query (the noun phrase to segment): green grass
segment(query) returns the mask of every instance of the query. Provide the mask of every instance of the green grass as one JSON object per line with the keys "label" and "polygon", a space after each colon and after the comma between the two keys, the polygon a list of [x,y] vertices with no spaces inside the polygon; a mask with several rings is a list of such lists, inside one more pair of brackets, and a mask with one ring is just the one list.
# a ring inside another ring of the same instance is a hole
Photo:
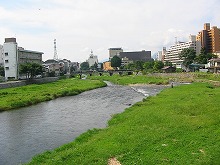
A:
{"label": "green grass", "polygon": [[139,75],[122,76],[118,75],[119,74],[115,74],[112,76],[105,75],[101,76],[93,76],[89,77],[90,79],[106,81],[110,81],[116,84],[124,85],[133,84],[164,84],[168,84],[168,78],[162,77],[149,76]]}
{"label": "green grass", "polygon": [[15,88],[1,89],[0,92],[0,111],[1,111],[23,107],[39,103],[44,101],[48,101],[59,97],[75,95],[87,90],[89,90],[100,87],[106,86],[106,84],[97,80],[89,80],[69,79],[63,79],[65,80],[60,80],[56,82],[38,85],[29,85]]}
{"label": "green grass", "polygon": [[139,164],[137,165],[172,164],[197,164],[202,165],[211,164],[216,165],[220,163],[220,88],[215,87],[207,83],[194,83],[190,85],[175,86],[174,88],[168,88],[164,90],[156,96],[147,98],[131,107],[127,109],[123,113],[115,115],[109,122],[109,126],[104,129],[96,129],[88,131],[80,136],[74,141],[55,150],[46,152],[33,158],[29,164],[53,164],[106,165],[109,158],[115,157],[124,165]]}

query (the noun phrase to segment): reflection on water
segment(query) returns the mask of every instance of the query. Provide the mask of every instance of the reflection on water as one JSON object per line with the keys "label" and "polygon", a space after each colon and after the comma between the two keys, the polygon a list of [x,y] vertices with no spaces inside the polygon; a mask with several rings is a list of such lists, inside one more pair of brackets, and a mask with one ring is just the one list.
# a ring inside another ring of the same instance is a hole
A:
{"label": "reflection on water", "polygon": [[78,136],[89,129],[96,128],[101,128],[105,127],[107,122],[111,117],[112,114],[119,113],[121,112],[130,105],[142,100],[144,96],[154,95],[165,87],[159,86],[152,87],[144,86],[136,86],[130,87],[107,84],[110,86],[85,92],[79,95],[75,96],[59,98],[58,99],[32,106],[11,111],[0,113],[0,121],[1,125],[0,130],[0,165],[6,165],[23,163],[30,160],[33,156],[46,150],[50,150],[60,146],[61,145],[73,141]]}

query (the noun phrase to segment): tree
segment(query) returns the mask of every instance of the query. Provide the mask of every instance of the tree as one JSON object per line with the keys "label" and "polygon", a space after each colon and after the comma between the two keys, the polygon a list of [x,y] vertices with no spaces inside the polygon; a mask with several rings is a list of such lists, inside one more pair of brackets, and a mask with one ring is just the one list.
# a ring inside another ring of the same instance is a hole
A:
{"label": "tree", "polygon": [[20,64],[19,69],[20,74],[26,74],[26,78],[33,78],[37,75],[41,74],[42,73],[42,69],[43,69],[42,65],[37,63],[31,63],[27,62],[29,63]]}
{"label": "tree", "polygon": [[188,68],[190,64],[192,64],[193,63],[195,58],[196,58],[196,53],[194,49],[190,48],[186,48],[182,50],[182,51],[179,55],[180,59],[184,60],[183,61],[183,65],[187,67]]}
{"label": "tree", "polygon": [[207,64],[208,63],[208,59],[209,60],[212,58],[217,58],[217,56],[213,54],[209,53],[207,53],[204,47],[203,47],[200,52],[200,53],[195,59],[196,62],[200,64]]}
{"label": "tree", "polygon": [[89,70],[89,63],[88,62],[84,62],[80,64],[81,71],[82,70]]}
{"label": "tree", "polygon": [[155,71],[159,71],[160,70],[164,67],[164,63],[161,61],[155,61],[154,64],[153,68]]}
{"label": "tree", "polygon": [[172,68],[172,62],[168,61],[166,61],[164,65],[167,66],[171,66]]}
{"label": "tree", "polygon": [[115,67],[120,67],[121,65],[121,58],[117,56],[114,56],[111,60],[111,66],[117,68]]}
{"label": "tree", "polygon": [[96,70],[97,70],[98,66],[98,65],[95,61],[95,63],[92,67],[91,65],[91,69]]}
{"label": "tree", "polygon": [[143,68],[144,62],[142,61],[135,61],[134,63],[136,71],[137,70],[141,70],[142,71],[144,67]]}
{"label": "tree", "polygon": [[135,64],[133,63],[128,63],[130,64],[126,64],[124,67],[125,69],[134,70],[135,70]]}
{"label": "tree", "polygon": [[0,76],[3,76],[4,78],[5,74],[4,67],[2,66],[0,66]]}
{"label": "tree", "polygon": [[145,70],[152,69],[153,69],[154,63],[154,61],[147,61],[149,62],[145,62],[143,66]]}

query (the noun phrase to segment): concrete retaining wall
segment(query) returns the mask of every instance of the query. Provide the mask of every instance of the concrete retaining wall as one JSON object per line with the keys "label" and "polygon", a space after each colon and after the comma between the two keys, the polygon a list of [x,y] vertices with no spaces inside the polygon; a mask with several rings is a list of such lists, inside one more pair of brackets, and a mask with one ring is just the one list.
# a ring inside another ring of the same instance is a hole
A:
{"label": "concrete retaining wall", "polygon": [[30,80],[14,81],[7,82],[1,83],[0,84],[0,89],[10,88],[15,87],[23,86],[31,84],[41,84],[53,82],[58,80],[58,77],[49,77],[45,78],[37,79]]}

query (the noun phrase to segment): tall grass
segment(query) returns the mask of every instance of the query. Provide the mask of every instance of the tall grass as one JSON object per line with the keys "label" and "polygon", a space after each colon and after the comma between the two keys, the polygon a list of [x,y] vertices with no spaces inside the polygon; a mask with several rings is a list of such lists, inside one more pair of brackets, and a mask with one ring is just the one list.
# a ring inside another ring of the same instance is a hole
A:
{"label": "tall grass", "polygon": [[106,86],[106,84],[97,80],[90,80],[68,79],[63,79],[65,80],[60,80],[56,82],[38,85],[30,85],[19,87],[14,88],[2,89],[0,91],[0,111],[18,108],[31,105],[36,104],[40,102],[51,100],[59,97],[75,95],[80,93],[84,91],[100,87]]}
{"label": "tall grass", "polygon": [[116,157],[123,165],[140,164],[177,164],[181,165],[186,164],[219,164],[220,160],[220,108],[220,89],[206,83],[194,83],[190,85],[184,85],[166,89],[156,96],[147,98],[131,107],[127,109],[121,114],[115,115],[109,122],[109,126],[105,129],[96,130],[98,129],[91,130],[83,134],[74,141],[55,150],[46,152],[33,158],[29,164],[58,164],[103,165],[107,164],[107,160],[112,157]]}

